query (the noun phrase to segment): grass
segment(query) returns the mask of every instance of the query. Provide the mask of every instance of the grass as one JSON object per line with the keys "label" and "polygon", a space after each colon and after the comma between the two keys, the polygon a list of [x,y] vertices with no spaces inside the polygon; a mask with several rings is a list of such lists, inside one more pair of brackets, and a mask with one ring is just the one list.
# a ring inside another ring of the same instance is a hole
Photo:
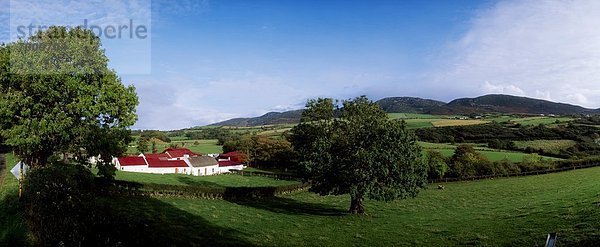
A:
{"label": "grass", "polygon": [[[468,182],[447,183],[444,190],[436,190],[437,185],[431,185],[415,198],[385,203],[367,200],[365,204],[368,216],[348,216],[345,212],[349,204],[349,196],[320,196],[305,192],[261,201],[235,202],[208,200],[192,200],[169,198],[160,199],[166,204],[185,213],[196,217],[217,228],[234,233],[230,238],[235,238],[245,244],[261,246],[446,246],[468,245],[489,246],[543,246],[547,233],[558,232],[558,243],[562,246],[594,245],[600,238],[600,177],[600,167],[580,170],[536,176]],[[151,217],[160,219],[169,212],[157,210]],[[124,210],[136,210],[136,207],[128,207]],[[172,225],[179,222],[165,222]]]}
{"label": "grass", "polygon": [[489,123],[489,121],[481,120],[442,120],[438,121],[432,122],[433,127],[439,127],[456,126],[475,125]]}
{"label": "grass", "polygon": [[[559,246],[592,246],[600,240],[600,182],[600,167],[536,176],[466,182],[445,183],[445,190],[436,190],[437,184],[430,185],[415,198],[389,202],[365,201],[367,216],[348,215],[349,196],[321,196],[306,192],[291,194],[270,199],[247,201],[204,200],[177,198],[146,198],[114,197],[102,198],[115,207],[115,211],[134,222],[140,222],[132,233],[161,245],[189,246],[201,243],[213,246],[424,246],[452,246],[467,245],[490,246],[543,246],[547,233],[557,232]],[[15,206],[12,211],[0,210],[0,246],[6,243],[6,228],[12,233],[8,246],[23,246],[27,231],[19,217]],[[0,192],[3,210],[7,208],[6,197],[16,200],[16,179],[4,180]],[[204,178],[224,179],[232,176],[215,176]],[[7,227],[7,216],[13,222]]]}
{"label": "grass", "polygon": [[[499,161],[505,159],[507,159],[513,162],[520,162],[529,154],[518,152],[501,150],[493,149],[479,145],[478,147],[475,143],[474,147],[477,152],[481,154],[491,161]],[[456,149],[456,145],[441,143],[434,143],[420,142],[420,145],[426,150],[434,150],[440,152],[443,156],[449,157],[453,155]],[[554,160],[558,159],[553,157],[541,156],[545,159]]]}
{"label": "grass", "polygon": [[11,154],[7,154],[6,159],[6,168],[0,171],[0,246],[27,246],[28,231],[24,222],[22,214],[19,210],[18,199],[18,181],[9,171],[17,162],[15,158]]}
{"label": "grass", "polygon": [[530,147],[536,149],[542,149],[547,152],[558,153],[560,150],[575,146],[576,142],[572,140],[536,140],[532,141],[514,141],[515,145],[519,148],[525,148]]}
{"label": "grass", "polygon": [[[174,144],[178,145],[178,147],[182,147],[187,148],[194,152],[203,154],[216,153],[223,153],[222,146],[217,144],[218,140],[182,140],[177,138],[176,137],[177,141],[174,140],[170,143],[157,143],[156,147],[159,153],[166,149],[171,145]],[[140,153],[135,146],[130,146],[126,152],[131,155],[136,155]],[[136,145],[135,143],[130,145]],[[151,144],[149,144],[149,145],[151,149]]]}
{"label": "grass", "polygon": [[439,118],[442,116],[426,114],[406,113],[388,113],[388,117],[391,119],[434,119]]}
{"label": "grass", "polygon": [[228,174],[209,176],[194,176],[179,174],[165,174],[163,175],[157,174],[137,173],[131,172],[117,171],[116,175],[116,179],[121,180],[143,183],[165,184],[176,185],[204,186],[213,187],[251,187],[274,186],[281,186],[299,183],[295,181],[277,180],[271,178],[255,176],[244,176],[232,174]]}
{"label": "grass", "polygon": [[557,120],[561,123],[569,122],[574,120],[574,118],[566,117],[546,117],[540,116],[538,117],[534,117],[516,118],[512,119],[511,122],[518,123],[522,125],[540,125],[538,124],[548,125],[556,123]]}

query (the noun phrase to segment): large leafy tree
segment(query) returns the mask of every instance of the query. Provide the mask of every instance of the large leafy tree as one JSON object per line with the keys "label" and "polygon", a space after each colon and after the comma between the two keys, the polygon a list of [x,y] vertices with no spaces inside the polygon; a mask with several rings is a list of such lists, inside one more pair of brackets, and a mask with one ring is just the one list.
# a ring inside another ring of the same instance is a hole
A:
{"label": "large leafy tree", "polygon": [[[299,156],[301,170],[306,180],[312,182],[311,190],[321,195],[333,195],[350,194],[351,198],[350,212],[356,214],[364,213],[363,201],[365,198],[386,201],[416,196],[418,192],[426,183],[427,169],[421,158],[421,149],[414,135],[408,131],[404,123],[393,120],[389,120],[380,107],[363,96],[352,100],[344,101],[342,109],[335,109],[335,105],[332,100],[324,100],[308,101],[307,110],[311,115],[304,115],[301,123],[292,130],[291,139],[295,150]],[[332,112],[340,112],[340,118],[334,118]],[[327,108],[332,110],[323,110]]]}
{"label": "large leafy tree", "polygon": [[61,156],[74,162],[86,164],[90,157],[100,156],[99,170],[101,175],[109,177],[114,173],[111,158],[124,152],[131,139],[129,127],[133,125],[137,119],[135,112],[138,101],[134,86],[125,87],[114,70],[108,69],[108,60],[101,46],[100,40],[93,32],[79,28],[69,29],[62,27],[52,27],[25,40],[20,40],[0,48],[0,137],[27,163],[35,167],[43,167],[50,163],[53,157]]}

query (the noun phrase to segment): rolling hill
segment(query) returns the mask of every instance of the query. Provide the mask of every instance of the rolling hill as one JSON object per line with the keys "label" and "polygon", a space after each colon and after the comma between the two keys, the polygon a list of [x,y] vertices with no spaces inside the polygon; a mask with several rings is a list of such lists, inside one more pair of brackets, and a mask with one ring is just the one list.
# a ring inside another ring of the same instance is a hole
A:
{"label": "rolling hill", "polygon": [[303,110],[291,110],[293,111],[279,112],[270,112],[258,117],[250,118],[236,118],[216,123],[209,125],[210,126],[233,126],[240,127],[257,126],[266,125],[279,124],[298,123],[302,114]]}
{"label": "rolling hill", "polygon": [[440,101],[428,99],[424,99],[415,97],[389,97],[380,100],[375,103],[378,103],[383,110],[389,113],[426,113],[436,109],[447,104]]}
{"label": "rolling hill", "polygon": [[580,106],[562,103],[558,103],[545,100],[507,95],[494,94],[471,98],[462,98],[454,100],[447,104],[441,107],[432,109],[429,114],[461,114],[497,112],[502,113],[515,113],[538,114],[555,114],[559,115],[582,114],[593,114],[598,113],[598,110],[588,109]]}
{"label": "rolling hill", "polygon": [[[500,113],[523,114],[550,114],[563,115],[586,114],[600,114],[600,109],[590,109],[575,105],[555,102],[545,100],[516,96],[496,94],[491,94],[473,98],[464,98],[456,99],[448,103],[436,100],[413,97],[390,97],[382,99],[376,102],[380,105],[382,109],[388,113],[414,113],[444,115],[456,115],[478,113]],[[251,118],[236,118],[217,123],[212,124],[209,126],[239,126],[237,127],[268,125],[271,124],[287,124],[298,123],[303,110],[294,110],[285,112],[271,112],[259,117]]]}

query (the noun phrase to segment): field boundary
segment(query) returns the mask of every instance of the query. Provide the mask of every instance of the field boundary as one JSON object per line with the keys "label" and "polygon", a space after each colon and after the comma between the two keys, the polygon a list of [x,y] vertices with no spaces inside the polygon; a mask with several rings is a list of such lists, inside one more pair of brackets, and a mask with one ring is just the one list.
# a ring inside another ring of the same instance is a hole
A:
{"label": "field boundary", "polygon": [[290,185],[278,186],[250,187],[226,187],[220,188],[196,186],[156,184],[145,184],[127,181],[115,180],[111,181],[97,178],[96,182],[99,186],[101,194],[116,195],[138,196],[157,197],[172,197],[192,199],[223,200],[234,200],[257,199],[274,197],[280,195],[293,193],[307,190],[311,186],[307,183],[302,183]]}
{"label": "field boundary", "polygon": [[268,172],[252,171],[246,171],[240,170],[242,171],[234,170],[230,170],[231,174],[235,174],[243,176],[255,176],[272,178],[278,180],[301,181],[299,180],[302,180],[298,177],[290,174],[272,173]]}
{"label": "field boundary", "polygon": [[442,183],[464,181],[471,181],[487,179],[500,178],[518,177],[527,176],[547,174],[554,173],[562,172],[571,170],[575,170],[596,167],[600,166],[600,163],[592,163],[583,165],[558,168],[527,172],[515,173],[508,174],[490,175],[474,176],[462,178],[448,178],[429,180],[428,183]]}

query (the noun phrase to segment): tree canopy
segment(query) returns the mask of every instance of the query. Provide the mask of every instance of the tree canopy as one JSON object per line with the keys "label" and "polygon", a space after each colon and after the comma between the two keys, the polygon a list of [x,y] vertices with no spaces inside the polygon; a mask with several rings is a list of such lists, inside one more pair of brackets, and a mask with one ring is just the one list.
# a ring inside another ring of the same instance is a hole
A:
{"label": "tree canopy", "polygon": [[[423,162],[421,155],[421,150],[416,138],[406,127],[404,123],[388,119],[384,111],[376,104],[363,96],[350,100],[344,101],[342,109],[336,109],[331,100],[321,100],[309,101],[306,112],[310,113],[319,112],[324,112],[328,114],[314,114],[303,116],[303,121],[292,130],[291,140],[300,160],[301,172],[306,180],[310,181],[312,185],[311,190],[321,195],[333,195],[350,194],[351,198],[350,213],[364,213],[363,198],[386,201],[416,196],[419,190],[426,184],[427,168]],[[340,118],[334,118],[330,112],[340,112]],[[318,115],[316,119],[311,115]]]}
{"label": "tree canopy", "polygon": [[127,144],[131,141],[129,128],[138,119],[135,110],[139,102],[133,86],[124,86],[114,70],[108,69],[108,60],[101,46],[100,40],[93,32],[79,28],[51,27],[45,31],[41,31],[26,40],[20,40],[0,47],[0,137],[27,163],[33,166],[46,166],[53,157],[63,156],[79,163],[86,163],[90,157],[98,156],[102,158],[99,165],[101,175],[111,176],[112,165],[111,158],[124,152]]}

